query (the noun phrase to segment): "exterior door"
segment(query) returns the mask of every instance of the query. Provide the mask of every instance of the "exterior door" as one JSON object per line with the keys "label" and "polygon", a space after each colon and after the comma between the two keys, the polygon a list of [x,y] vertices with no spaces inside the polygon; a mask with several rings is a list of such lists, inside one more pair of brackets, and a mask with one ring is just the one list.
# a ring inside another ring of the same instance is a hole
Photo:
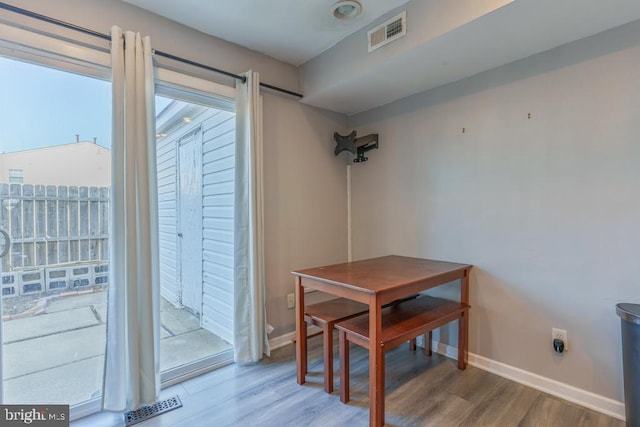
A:
{"label": "exterior door", "polygon": [[182,296],[182,304],[198,315],[202,310],[202,133],[200,127],[180,139],[178,146],[178,179],[179,183],[178,200],[178,238],[180,273],[180,284]]}

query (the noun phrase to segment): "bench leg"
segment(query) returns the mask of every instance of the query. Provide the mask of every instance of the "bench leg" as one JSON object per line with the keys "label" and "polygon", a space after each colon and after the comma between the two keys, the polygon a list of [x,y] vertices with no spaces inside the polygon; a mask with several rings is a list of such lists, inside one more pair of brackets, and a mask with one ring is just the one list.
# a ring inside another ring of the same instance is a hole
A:
{"label": "bench leg", "polygon": [[432,356],[432,331],[429,331],[428,333],[424,335],[425,342],[424,345],[424,350],[426,355],[428,356]]}
{"label": "bench leg", "polygon": [[308,351],[307,344],[308,335],[307,324],[305,320],[301,325],[301,346],[303,354],[300,356],[301,362],[301,371],[303,378],[303,383],[308,372],[308,359],[307,355]]}
{"label": "bench leg", "polygon": [[326,393],[333,393],[333,324],[328,324],[323,327],[323,334],[324,366],[324,389]]}
{"label": "bench leg", "polygon": [[297,380],[298,384],[304,384],[307,371],[307,333],[306,320],[304,314],[304,290],[300,276],[296,277],[295,293],[296,305],[295,303],[296,325],[296,360]]}
{"label": "bench leg", "polygon": [[416,339],[414,338],[409,341],[410,350],[412,351],[416,351]]}
{"label": "bench leg", "polygon": [[349,400],[349,393],[350,395],[349,386],[350,377],[349,370],[349,343],[346,337],[346,332],[342,331],[339,331],[339,352],[340,374],[340,399],[343,403],[347,403]]}

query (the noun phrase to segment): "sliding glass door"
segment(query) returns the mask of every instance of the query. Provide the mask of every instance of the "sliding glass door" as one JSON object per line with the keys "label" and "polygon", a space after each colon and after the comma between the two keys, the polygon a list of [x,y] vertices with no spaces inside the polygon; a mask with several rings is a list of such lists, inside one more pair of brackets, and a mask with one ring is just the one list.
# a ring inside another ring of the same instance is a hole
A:
{"label": "sliding glass door", "polygon": [[[228,363],[232,360],[233,332],[233,219],[235,143],[235,118],[232,101],[200,92],[171,89],[161,85],[158,89],[162,95],[156,97],[157,121],[157,160],[159,201],[161,278],[161,368],[163,381],[170,381],[216,365]],[[198,85],[198,79],[189,79],[190,83]]]}
{"label": "sliding glass door", "polygon": [[109,190],[111,178],[110,130],[111,91],[110,82],[0,57],[0,155],[0,226],[11,238],[10,250],[2,260],[2,375],[3,403],[57,403],[79,406],[101,395],[104,358],[109,254]]}
{"label": "sliding glass door", "polygon": [[[22,30],[21,52],[15,45],[5,50],[0,39],[0,183],[0,227],[11,239],[6,256],[0,259],[1,291],[0,358],[3,367],[0,373],[2,403],[70,404],[72,419],[100,410],[106,340],[109,275],[109,244],[111,165],[111,85],[108,79],[108,54],[103,51],[91,57],[91,64],[67,57],[62,62],[53,52],[46,59],[27,46],[32,42],[64,50],[64,41],[39,40],[37,36]],[[231,362],[233,345],[233,280],[235,124],[233,89],[159,68],[156,104],[156,143],[159,197],[161,319],[160,363],[163,386]]]}

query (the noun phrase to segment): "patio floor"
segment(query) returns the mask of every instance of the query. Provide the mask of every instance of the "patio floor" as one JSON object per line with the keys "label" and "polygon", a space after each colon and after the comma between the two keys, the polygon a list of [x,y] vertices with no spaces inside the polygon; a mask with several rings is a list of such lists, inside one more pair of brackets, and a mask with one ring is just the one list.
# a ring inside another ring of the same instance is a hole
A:
{"label": "patio floor", "polygon": [[[106,332],[106,291],[92,292],[62,294],[41,300],[33,311],[38,314],[27,317],[3,320],[3,351],[4,403],[52,403],[77,404],[98,396],[101,392]],[[161,320],[160,364],[163,371],[231,349],[231,345],[215,335],[201,328],[197,317],[186,310],[176,308],[162,299]]]}

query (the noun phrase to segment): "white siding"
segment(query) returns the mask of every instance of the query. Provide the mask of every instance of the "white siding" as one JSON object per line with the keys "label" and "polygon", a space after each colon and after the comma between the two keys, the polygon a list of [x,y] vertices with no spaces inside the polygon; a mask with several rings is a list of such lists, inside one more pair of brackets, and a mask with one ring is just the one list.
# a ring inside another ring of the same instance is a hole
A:
{"label": "white siding", "polygon": [[235,156],[235,113],[212,109],[198,118],[188,126],[182,126],[158,142],[157,150],[160,230],[161,295],[175,305],[183,305],[178,260],[177,231],[176,156],[176,144],[182,136],[200,125],[203,133],[202,142],[202,282],[197,284],[185,282],[185,286],[201,286],[202,296],[201,324],[204,328],[229,342],[233,343],[233,300],[234,180]]}
{"label": "white siding", "polygon": [[158,140],[157,147],[158,202],[159,214],[159,241],[160,275],[161,295],[170,302],[176,306],[181,304],[181,297],[178,280],[177,265],[177,228],[176,211],[177,207],[176,196],[176,140],[180,135],[169,135],[165,138]]}
{"label": "white siding", "polygon": [[234,235],[234,179],[235,157],[235,115],[230,112],[221,112],[204,122],[203,149],[203,299],[202,326],[229,342],[233,344],[233,287],[234,275],[233,271]]}

